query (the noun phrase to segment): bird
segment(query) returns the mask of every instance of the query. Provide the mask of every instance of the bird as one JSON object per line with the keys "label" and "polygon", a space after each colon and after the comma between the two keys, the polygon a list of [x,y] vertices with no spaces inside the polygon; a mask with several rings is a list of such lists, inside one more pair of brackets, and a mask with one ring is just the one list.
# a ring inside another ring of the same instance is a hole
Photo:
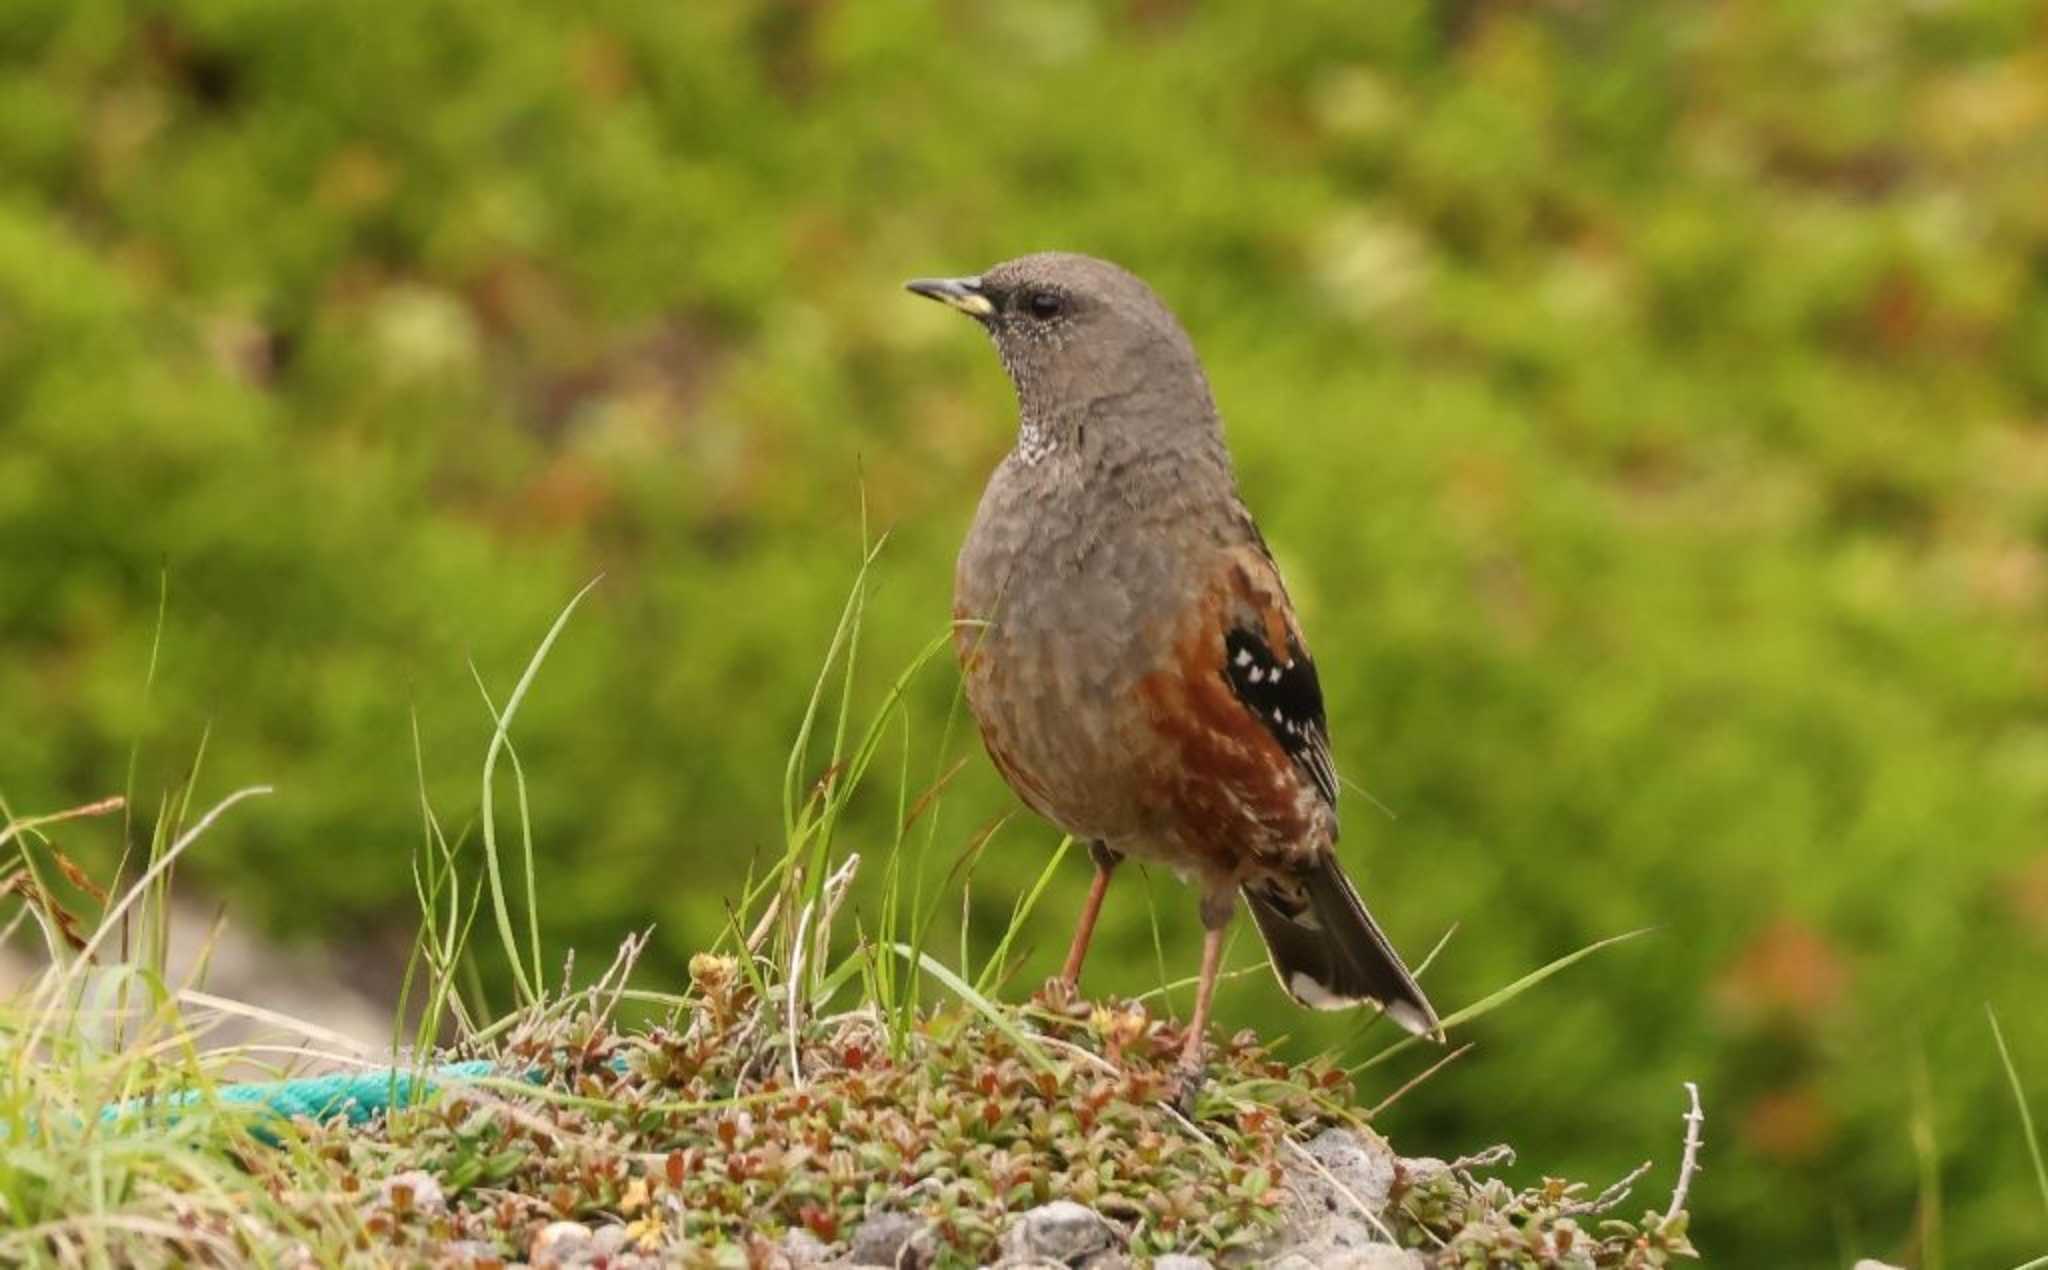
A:
{"label": "bird", "polygon": [[1160,863],[1196,887],[1204,935],[1194,1012],[1176,1065],[1183,1105],[1191,1106],[1204,1077],[1206,1035],[1228,927],[1243,896],[1282,988],[1300,1004],[1321,1010],[1372,1004],[1410,1033],[1441,1042],[1443,1024],[1391,942],[1368,911],[1337,856],[1339,787],[1318,673],[1272,554],[1240,494],[1211,388],[1187,331],[1147,283],[1118,265],[1082,254],[1044,251],[1000,263],[976,275],[912,279],[906,289],[968,315],[984,328],[1015,391],[1017,440],[990,476],[956,562],[952,633],[967,700],[992,763],[1026,805],[1086,846],[1095,870],[1058,982],[1075,991],[1113,873],[1126,856]]}

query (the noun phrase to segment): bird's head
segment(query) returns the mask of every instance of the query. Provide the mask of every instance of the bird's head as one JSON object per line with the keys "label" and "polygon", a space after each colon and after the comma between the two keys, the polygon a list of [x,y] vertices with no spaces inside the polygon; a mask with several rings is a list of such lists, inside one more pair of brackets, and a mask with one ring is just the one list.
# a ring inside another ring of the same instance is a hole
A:
{"label": "bird's head", "polygon": [[[970,315],[987,329],[1018,395],[1025,448],[1052,448],[1081,440],[1084,429],[1101,420],[1097,435],[1187,431],[1215,432],[1215,413],[1208,385],[1185,330],[1147,284],[1116,264],[1076,253],[1045,252],[1006,261],[975,276],[913,280],[906,288]],[[1125,435],[1126,440],[1146,441],[1154,438]]]}

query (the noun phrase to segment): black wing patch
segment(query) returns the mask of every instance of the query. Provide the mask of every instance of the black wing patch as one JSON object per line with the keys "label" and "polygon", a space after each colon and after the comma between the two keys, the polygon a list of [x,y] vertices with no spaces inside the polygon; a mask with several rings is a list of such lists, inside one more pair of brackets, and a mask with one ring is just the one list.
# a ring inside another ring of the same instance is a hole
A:
{"label": "black wing patch", "polygon": [[1239,626],[1226,632],[1223,674],[1236,695],[1286,751],[1302,767],[1330,807],[1337,805],[1337,779],[1330,753],[1323,699],[1315,666],[1297,641],[1289,636],[1285,656],[1277,656],[1260,634]]}

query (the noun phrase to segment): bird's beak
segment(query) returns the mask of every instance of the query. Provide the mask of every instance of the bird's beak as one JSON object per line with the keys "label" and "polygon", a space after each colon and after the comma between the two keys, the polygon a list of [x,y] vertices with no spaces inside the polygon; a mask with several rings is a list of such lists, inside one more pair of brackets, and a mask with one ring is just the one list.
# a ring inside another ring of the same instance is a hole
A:
{"label": "bird's beak", "polygon": [[986,320],[994,314],[994,305],[982,289],[982,280],[977,276],[955,278],[932,278],[911,280],[905,284],[907,290],[948,305],[979,320]]}

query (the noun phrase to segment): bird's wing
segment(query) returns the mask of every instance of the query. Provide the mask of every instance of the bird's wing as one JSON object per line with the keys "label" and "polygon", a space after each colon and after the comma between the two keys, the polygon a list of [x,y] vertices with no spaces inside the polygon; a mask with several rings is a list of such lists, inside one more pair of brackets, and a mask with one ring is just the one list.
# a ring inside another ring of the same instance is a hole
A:
{"label": "bird's wing", "polygon": [[1311,781],[1334,817],[1338,788],[1319,677],[1275,565],[1261,543],[1235,551],[1229,599],[1221,608],[1222,674],[1237,701],[1259,722]]}
{"label": "bird's wing", "polygon": [[1138,683],[1138,717],[1154,744],[1142,800],[1152,806],[1182,846],[1215,873],[1239,877],[1247,868],[1267,871],[1305,852],[1322,851],[1336,836],[1336,780],[1330,757],[1320,687],[1276,570],[1263,552],[1247,541],[1213,555],[1174,623],[1171,649],[1161,666]]}

